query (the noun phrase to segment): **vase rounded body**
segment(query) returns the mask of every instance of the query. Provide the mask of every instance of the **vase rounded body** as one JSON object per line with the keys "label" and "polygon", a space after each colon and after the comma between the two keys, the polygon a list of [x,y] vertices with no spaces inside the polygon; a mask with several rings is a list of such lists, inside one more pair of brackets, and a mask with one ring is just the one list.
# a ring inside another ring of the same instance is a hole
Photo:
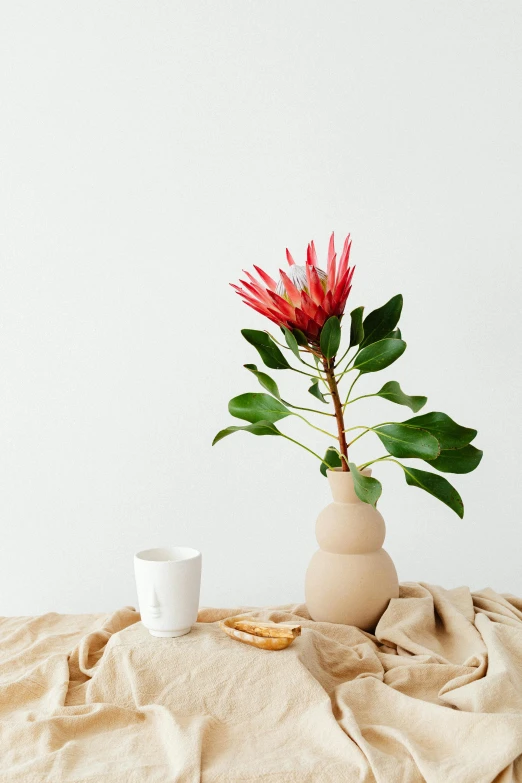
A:
{"label": "vase rounded body", "polygon": [[[351,473],[338,470],[327,470],[327,474],[334,500],[319,515],[316,525],[316,536],[320,549],[313,555],[306,574],[305,588],[306,604],[313,620],[353,625],[365,630],[373,630],[391,599],[399,596],[398,578],[392,559],[382,547],[386,533],[383,517],[374,507],[361,501],[355,493]],[[364,475],[370,475],[370,471],[363,471]]]}

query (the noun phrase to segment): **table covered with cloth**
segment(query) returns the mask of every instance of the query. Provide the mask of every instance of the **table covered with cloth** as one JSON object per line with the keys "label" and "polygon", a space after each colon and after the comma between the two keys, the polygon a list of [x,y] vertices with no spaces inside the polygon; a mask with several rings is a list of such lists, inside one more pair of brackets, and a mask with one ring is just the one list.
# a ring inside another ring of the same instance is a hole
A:
{"label": "table covered with cloth", "polygon": [[[152,638],[139,621],[139,614],[130,607],[106,614],[2,618],[0,622],[0,783],[96,783],[248,782],[285,783],[418,783],[511,783],[522,779],[522,600],[487,589],[474,593],[465,587],[447,590],[425,584],[404,583],[398,599],[393,599],[372,635],[350,626],[311,621],[304,604],[260,609],[201,609],[197,624],[188,635],[174,639]],[[261,621],[301,623],[302,633],[289,648],[273,653],[232,640],[220,628],[217,621],[242,612]]]}

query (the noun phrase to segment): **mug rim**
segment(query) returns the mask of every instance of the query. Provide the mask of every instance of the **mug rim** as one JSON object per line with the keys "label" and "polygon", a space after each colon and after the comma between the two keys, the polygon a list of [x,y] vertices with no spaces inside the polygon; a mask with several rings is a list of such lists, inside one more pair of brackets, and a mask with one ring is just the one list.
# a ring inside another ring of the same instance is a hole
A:
{"label": "mug rim", "polygon": [[[193,547],[179,546],[167,546],[163,547],[155,547],[141,550],[135,553],[134,558],[142,562],[162,564],[166,564],[184,562],[190,561],[201,557],[201,552]],[[164,552],[164,556],[151,556],[156,553],[159,555]],[[180,553],[180,557],[175,555],[176,552]]]}

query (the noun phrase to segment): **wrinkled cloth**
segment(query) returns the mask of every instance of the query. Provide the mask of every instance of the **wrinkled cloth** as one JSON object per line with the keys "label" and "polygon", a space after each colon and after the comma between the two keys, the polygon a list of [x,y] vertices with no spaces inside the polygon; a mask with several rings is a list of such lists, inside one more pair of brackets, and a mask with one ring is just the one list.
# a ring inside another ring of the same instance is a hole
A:
{"label": "wrinkled cloth", "polygon": [[[56,615],[0,619],[0,783],[104,783],[241,782],[324,783],[509,783],[522,782],[522,599],[488,589],[472,594],[466,587],[449,590],[424,584],[402,584],[399,599],[393,599],[372,635],[354,627],[311,621],[304,604],[262,609],[202,609],[192,633],[176,639],[152,638],[141,624],[138,613],[128,606],[110,615]],[[216,621],[240,613],[261,621],[301,623],[302,633],[289,648],[276,652],[260,650],[228,638]]]}

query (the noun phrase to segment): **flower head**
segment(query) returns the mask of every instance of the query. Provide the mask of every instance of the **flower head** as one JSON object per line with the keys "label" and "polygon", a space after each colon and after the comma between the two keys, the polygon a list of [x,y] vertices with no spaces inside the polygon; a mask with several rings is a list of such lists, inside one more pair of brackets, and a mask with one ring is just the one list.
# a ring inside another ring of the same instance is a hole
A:
{"label": "flower head", "polygon": [[318,267],[317,255],[313,241],[308,245],[305,265],[297,265],[287,248],[286,254],[289,267],[287,271],[280,270],[280,277],[277,282],[259,267],[254,267],[260,279],[245,271],[247,280],[240,280],[241,286],[231,285],[242,298],[245,303],[280,326],[293,330],[298,329],[302,331],[310,343],[318,343],[321,330],[326,320],[333,315],[342,318],[351,286],[351,282],[355,267],[348,266],[351,244],[350,234],[346,239],[338,263],[334,243],[334,234],[332,233],[329,244],[326,272]]}

